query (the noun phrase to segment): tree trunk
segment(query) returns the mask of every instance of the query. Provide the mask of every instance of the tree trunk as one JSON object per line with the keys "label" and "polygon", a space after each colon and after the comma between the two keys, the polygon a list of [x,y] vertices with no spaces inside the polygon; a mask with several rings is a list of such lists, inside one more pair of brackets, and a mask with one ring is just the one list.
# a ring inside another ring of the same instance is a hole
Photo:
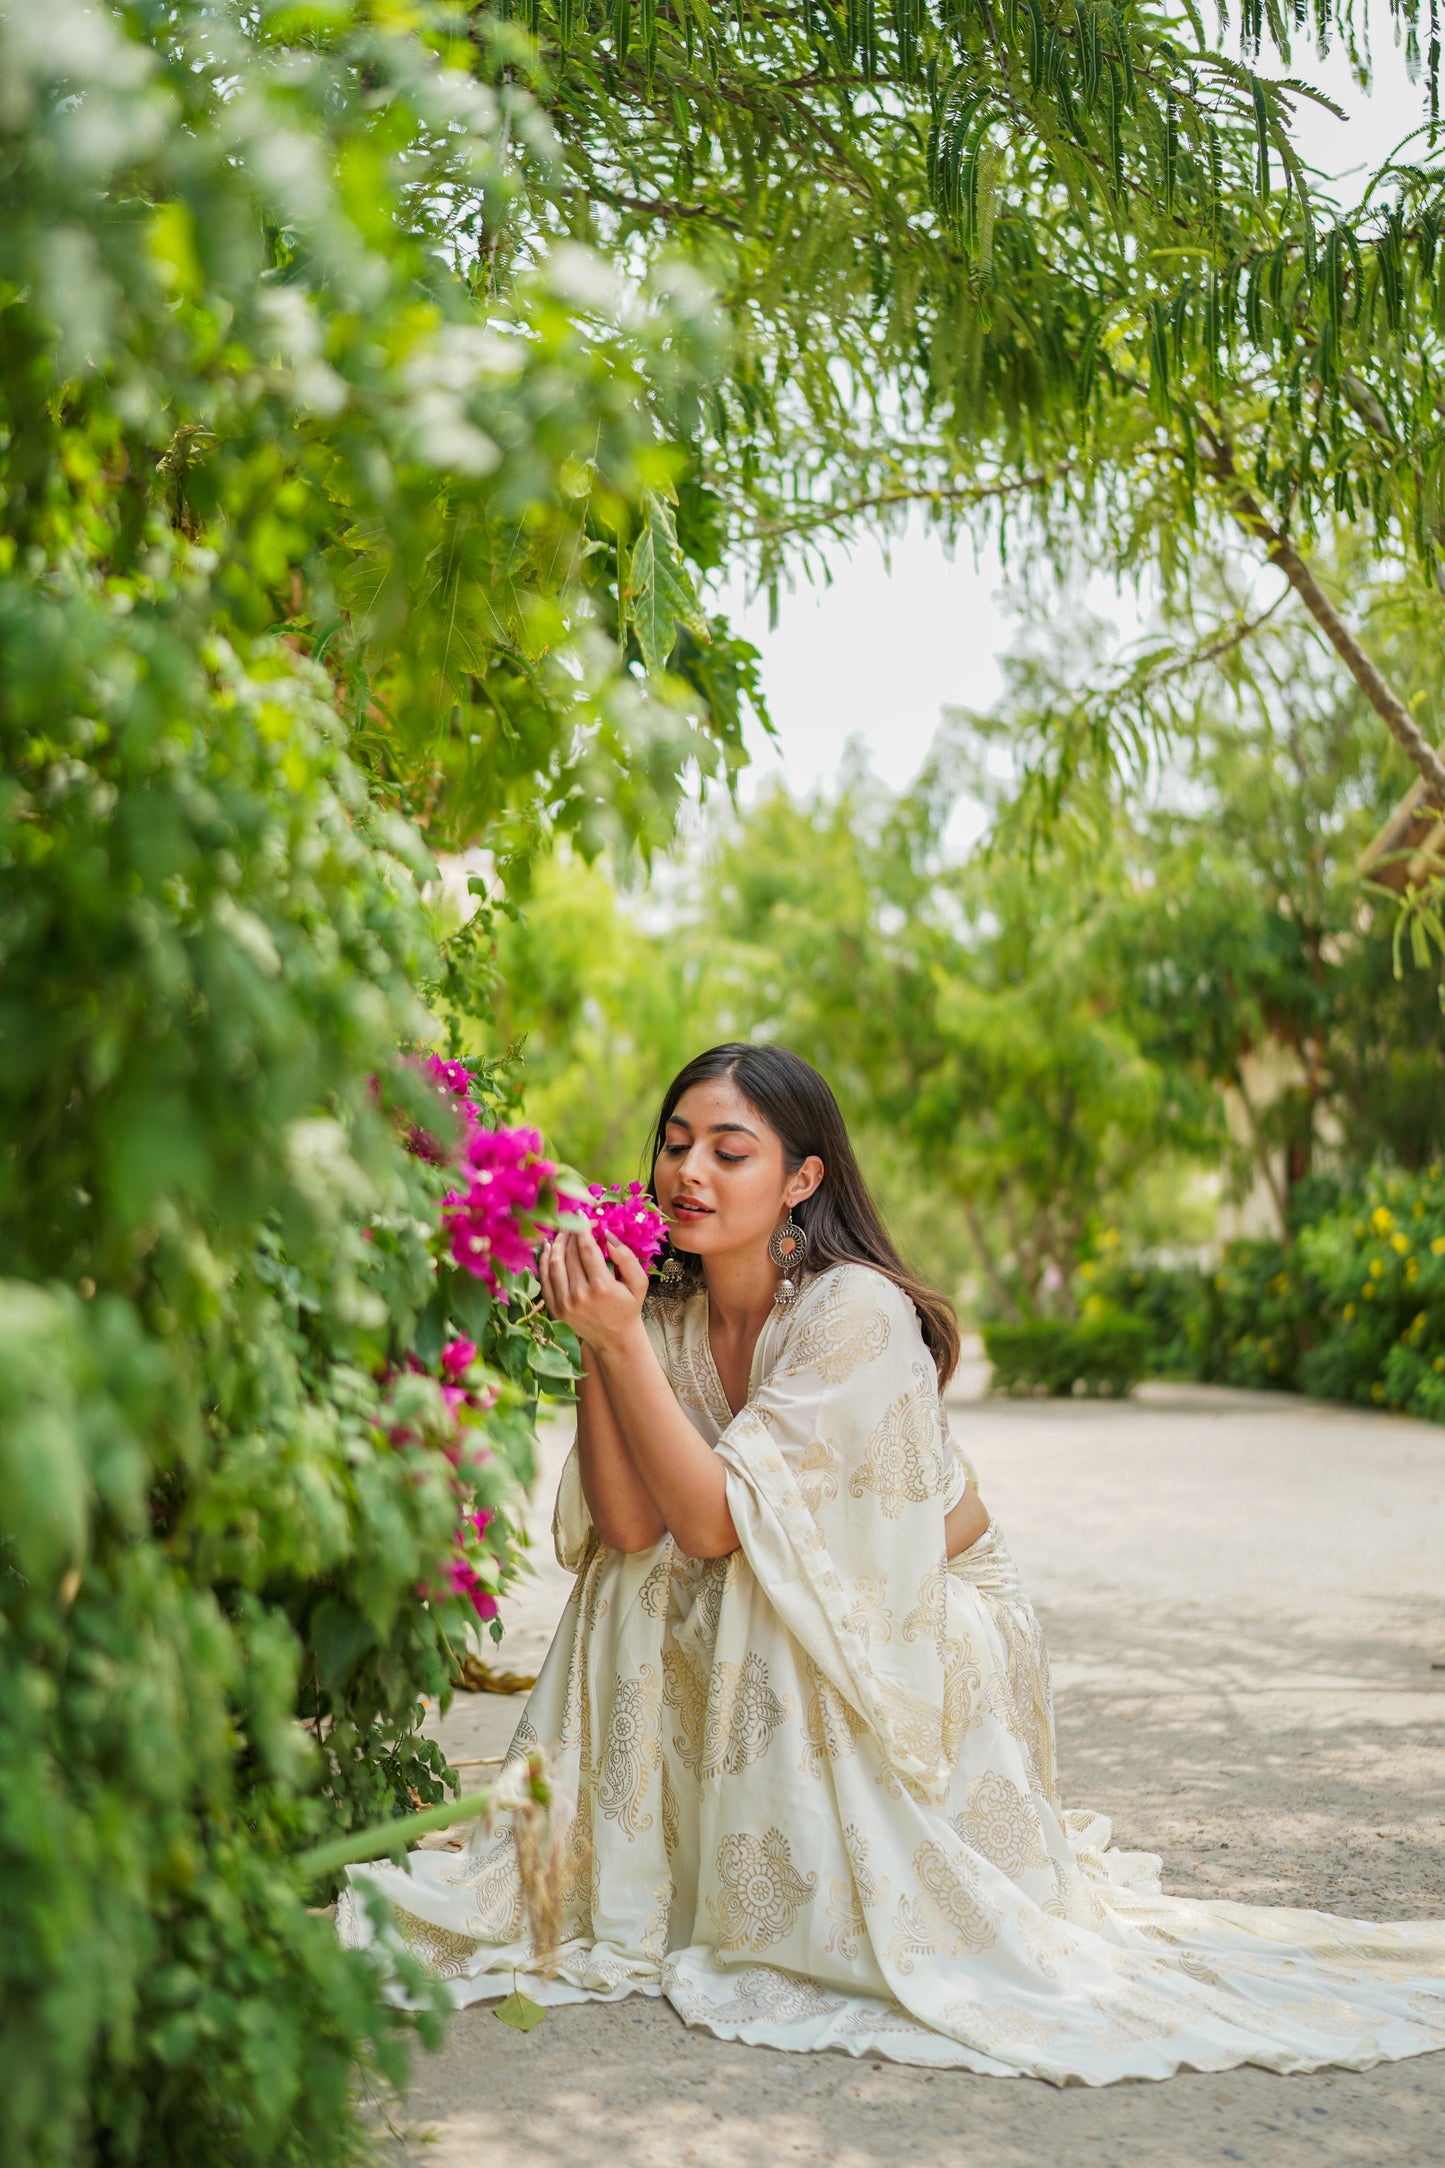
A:
{"label": "tree trunk", "polygon": [[1236,1063],[1232,1070],[1231,1081],[1239,1099],[1248,1129],[1256,1165],[1266,1185],[1277,1218],[1281,1242],[1288,1242],[1288,1220],[1287,1199],[1273,1168],[1270,1145],[1264,1135],[1259,1116],[1246,1090],[1241,1067]]}
{"label": "tree trunk", "polygon": [[1016,1323],[1022,1321],[1019,1308],[999,1269],[984,1231],[977,1207],[972,1198],[965,1194],[960,1199],[969,1232],[986,1277],[998,1301],[1010,1319]]}
{"label": "tree trunk", "polygon": [[1427,740],[1407,708],[1342,619],[1310,569],[1283,531],[1273,525],[1237,476],[1230,448],[1208,431],[1212,452],[1202,463],[1222,487],[1234,517],[1248,535],[1264,544],[1269,560],[1279,568],[1353,676],[1367,700],[1422,775],[1437,807],[1445,807],[1445,759]]}

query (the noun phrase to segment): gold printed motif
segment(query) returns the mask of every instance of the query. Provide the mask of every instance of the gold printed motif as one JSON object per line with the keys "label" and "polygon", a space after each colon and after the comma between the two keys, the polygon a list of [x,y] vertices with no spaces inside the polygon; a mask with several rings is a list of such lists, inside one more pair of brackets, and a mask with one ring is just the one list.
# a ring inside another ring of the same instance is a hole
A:
{"label": "gold printed motif", "polygon": [[984,1950],[996,1941],[1002,1915],[989,1906],[971,1885],[965,1862],[954,1860],[940,1843],[930,1840],[920,1846],[912,1861],[919,1892],[915,1898],[903,1896],[894,1923],[895,1930],[887,1955],[903,1974],[911,1974],[919,1957],[943,1954],[953,1957]]}
{"label": "gold printed motif", "polygon": [[1051,1910],[1058,1900],[1050,1897],[1042,1906],[1036,1919],[1026,1911],[1021,1913],[1018,1926],[1027,1964],[1046,1978],[1059,1978],[1059,1959],[1076,1953],[1080,1947],[1079,1939],[1062,1926]]}
{"label": "gold printed motif", "polygon": [[798,1489],[809,1511],[816,1516],[824,1502],[835,1500],[838,1494],[841,1465],[825,1439],[815,1436],[800,1459],[794,1464],[794,1474]]}
{"label": "gold printed motif", "polygon": [[458,1977],[467,1973],[469,1962],[483,1945],[481,1941],[434,1924],[396,1905],[394,1909],[395,1925],[405,1943],[434,1976],[444,1980]]}
{"label": "gold printed motif", "polygon": [[694,1308],[690,1305],[686,1339],[678,1357],[679,1375],[686,1378],[687,1392],[675,1381],[679,1399],[689,1398],[720,1434],[726,1431],[735,1419],[717,1370],[709,1336],[707,1299],[704,1294]]}
{"label": "gold printed motif", "polygon": [[525,1908],[512,1833],[508,1830],[493,1841],[479,1861],[467,1854],[448,1877],[455,1885],[471,1889],[471,1920],[481,1937],[493,1942],[510,1943],[523,1939],[526,1929]]}
{"label": "gold printed motif", "polygon": [[1059,1806],[1051,1680],[1047,1651],[1036,1619],[1027,1607],[1000,1603],[993,1614],[1005,1646],[1006,1669],[991,1676],[983,1694],[990,1713],[1019,1739],[1028,1760],[1031,1784],[1058,1812]]}
{"label": "gold printed motif", "polygon": [[826,1296],[810,1314],[800,1320],[785,1351],[785,1358],[775,1374],[788,1378],[812,1369],[826,1386],[842,1384],[862,1365],[877,1360],[888,1347],[891,1327],[887,1314],[877,1306],[862,1312],[857,1296],[865,1290],[849,1285],[852,1276],[842,1272],[830,1284]]}
{"label": "gold printed motif", "polygon": [[661,1803],[662,1829],[667,1856],[670,1862],[678,1849],[680,1829],[679,1805],[668,1762],[665,1757],[662,1766]]}
{"label": "gold printed motif", "polygon": [[644,1953],[660,1964],[667,1954],[671,1906],[673,1898],[673,1884],[668,1880],[655,1885],[652,1894],[652,1907],[646,1922],[639,1934],[639,1944]]}
{"label": "gold printed motif", "polygon": [[1102,2022],[1102,2036],[1098,2043],[1100,2047],[1109,2048],[1146,2040],[1168,2038],[1180,2031],[1189,2019],[1191,2007],[1187,2001],[1136,1984],[1130,1986],[1117,1998],[1099,1992],[1089,1993],[1087,2000]]}
{"label": "gold printed motif", "polygon": [[969,2001],[955,2001],[944,2006],[940,2014],[942,2025],[965,2044],[985,2053],[1014,2045],[1042,2045],[1060,2037],[1068,2029],[1063,2021],[1046,2018],[1021,2004],[1010,2002],[989,2006]]}
{"label": "gold printed motif", "polygon": [[967,1810],[952,1817],[951,1825],[962,1841],[1015,1880],[1030,1868],[1047,1866],[1048,1855],[1042,1842],[1037,1817],[1027,1797],[1001,1772],[990,1770],[979,1776],[970,1787]]}
{"label": "gold printed motif", "polygon": [[607,1738],[597,1782],[596,1801],[604,1815],[617,1822],[632,1840],[652,1829],[654,1817],[641,1806],[662,1756],[659,1678],[657,1667],[644,1663],[635,1679],[619,1679],[608,1724]]}
{"label": "gold printed motif", "polygon": [[897,1753],[906,1759],[917,1763],[930,1772],[938,1769],[943,1757],[943,1707],[896,1686],[890,1694],[886,1722]]}
{"label": "gold printed motif", "polygon": [[[1377,1937],[1344,1938],[1335,1936],[1310,1946],[1311,1957],[1324,1966],[1343,1969],[1356,1978],[1401,1981],[1418,1976],[1422,1968],[1418,1947],[1393,1947],[1385,1940],[1386,1924],[1381,1922]],[[1438,1992],[1445,1995],[1444,1986]]]}
{"label": "gold printed motif", "polygon": [[[846,2006],[841,1996],[828,1994],[809,1981],[787,1975],[767,1966],[751,1966],[743,1969],[736,1991],[724,2001],[714,2002],[698,1994],[685,1995],[690,2014],[710,2024],[717,2019],[731,2022],[766,2021],[785,2022],[834,2015]],[[669,1984],[669,1993],[677,2000],[677,1987]]]}
{"label": "gold printed motif", "polygon": [[905,1796],[905,1785],[886,1757],[880,1755],[877,1760],[875,1771],[875,1785],[883,1789],[890,1798],[898,1800]]}
{"label": "gold printed motif", "polygon": [[790,1844],[779,1830],[770,1827],[761,1838],[746,1832],[733,1831],[720,1840],[714,1865],[719,1895],[706,1898],[706,1908],[717,1930],[719,1950],[763,1950],[788,1936],[802,1911],[813,1901],[820,1879],[815,1871],[802,1877],[793,1865]]}
{"label": "gold printed motif", "polygon": [[948,1562],[942,1561],[937,1565],[928,1569],[919,1580],[917,1601],[904,1620],[903,1638],[913,1644],[924,1639],[939,1644],[943,1641],[947,1620],[947,1597],[949,1585]]}
{"label": "gold printed motif", "polygon": [[938,1496],[947,1481],[939,1430],[936,1380],[921,1363],[912,1365],[913,1385],[891,1405],[868,1439],[863,1462],[850,1478],[849,1493],[856,1499],[872,1491],[887,1519],[898,1519],[906,1505],[926,1503]]}
{"label": "gold printed motif", "polygon": [[507,1768],[526,1759],[531,1750],[540,1744],[539,1734],[527,1715],[523,1714],[516,1727],[502,1767]]}
{"label": "gold printed motif", "polygon": [[574,1598],[578,1607],[569,1661],[565,1704],[557,1745],[562,1749],[579,1745],[581,1774],[584,1780],[592,1774],[591,1745],[591,1715],[592,1639],[597,1621],[607,1614],[608,1600],[602,1589],[612,1554],[600,1551],[591,1557],[578,1577]]}
{"label": "gold printed motif", "polygon": [[676,1714],[679,1728],[673,1732],[673,1744],[685,1768],[694,1772],[703,1753],[702,1736],[708,1693],[707,1676],[689,1650],[671,1641],[663,1650],[663,1697],[666,1706]]}
{"label": "gold printed motif", "polygon": [[982,1721],[986,1712],[979,1693],[982,1680],[981,1666],[974,1658],[970,1644],[949,1639],[944,1643],[945,1671],[943,1694],[943,1752],[945,1761],[951,1766],[956,1763],[965,1733]]}
{"label": "gold printed motif", "polygon": [[887,1900],[891,1886],[887,1877],[877,1878],[867,1865],[868,1841],[856,1824],[849,1824],[843,1829],[851,1869],[849,1879],[831,1878],[828,1897],[830,1931],[826,1947],[851,1962],[857,1958],[861,1941],[867,1934],[866,1910]]}
{"label": "gold printed motif", "polygon": [[[707,1417],[717,1419],[719,1412],[716,1403],[717,1396],[711,1391],[711,1381],[686,1347],[679,1347],[672,1356],[669,1367],[671,1382],[678,1400],[683,1406]],[[731,1419],[730,1409],[727,1419]]]}
{"label": "gold printed motif", "polygon": [[1362,2013],[1342,2001],[1315,1994],[1306,2001],[1273,2006],[1268,2015],[1276,2021],[1287,2021],[1315,2031],[1336,2035],[1356,2033],[1363,2029]]}
{"label": "gold printed motif", "polygon": [[647,1617],[660,1621],[665,1620],[668,1612],[672,1573],[674,1548],[672,1540],[668,1538],[662,1555],[648,1572],[639,1589],[637,1599],[639,1607]]}
{"label": "gold printed motif", "polygon": [[593,1843],[593,1812],[590,1792],[585,1791],[567,1828],[564,1851],[562,1911],[565,1936],[590,1933],[595,1899],[595,1855]]}
{"label": "gold printed motif", "polygon": [[683,1730],[674,1736],[674,1745],[684,1766],[699,1780],[737,1773],[766,1754],[774,1733],[793,1712],[792,1696],[780,1699],[772,1690],[766,1661],[750,1651],[740,1663],[719,1659],[712,1666],[700,1727],[696,1723],[696,1703],[684,1713]]}
{"label": "gold printed motif", "polygon": [[883,1601],[887,1585],[877,1577],[865,1574],[857,1577],[854,1583],[854,1601],[847,1614],[847,1623],[867,1650],[874,1644],[886,1645],[891,1641],[893,1613]]}
{"label": "gold printed motif", "polygon": [[837,2028],[840,2035],[870,2039],[876,2034],[910,2035],[916,2040],[927,2040],[933,2028],[909,2015],[900,2003],[891,1998],[883,2007],[871,2005],[855,2009]]}
{"label": "gold printed motif", "polygon": [[810,1684],[803,1716],[805,1743],[799,1763],[800,1771],[821,1778],[825,1762],[839,1760],[855,1752],[857,1740],[866,1733],[868,1726],[812,1662],[805,1658],[806,1671]]}
{"label": "gold printed motif", "polygon": [[730,1588],[736,1584],[742,1558],[742,1551],[736,1551],[724,1557],[707,1561],[698,1588],[691,1616],[694,1635],[697,1641],[709,1649],[715,1642],[724,1600]]}

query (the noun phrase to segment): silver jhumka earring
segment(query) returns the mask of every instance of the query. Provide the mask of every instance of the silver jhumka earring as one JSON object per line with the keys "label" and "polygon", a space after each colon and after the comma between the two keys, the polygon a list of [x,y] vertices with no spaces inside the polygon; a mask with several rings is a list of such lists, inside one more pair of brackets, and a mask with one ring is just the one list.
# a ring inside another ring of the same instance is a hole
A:
{"label": "silver jhumka earring", "polygon": [[665,1301],[672,1301],[681,1297],[686,1291],[686,1271],[679,1257],[669,1246],[654,1287],[654,1294]]}
{"label": "silver jhumka earring", "polygon": [[790,1214],[786,1222],[771,1235],[768,1246],[770,1258],[783,1274],[774,1297],[775,1307],[786,1310],[796,1301],[799,1291],[795,1274],[800,1273],[806,1254],[808,1240],[806,1231]]}

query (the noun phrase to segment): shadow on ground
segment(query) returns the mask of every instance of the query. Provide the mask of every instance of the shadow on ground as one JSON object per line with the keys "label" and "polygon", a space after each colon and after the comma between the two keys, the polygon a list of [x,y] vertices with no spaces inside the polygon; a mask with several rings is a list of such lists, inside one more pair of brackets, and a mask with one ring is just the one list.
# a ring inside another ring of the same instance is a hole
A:
{"label": "shadow on ground", "polygon": [[[1295,2079],[1252,2070],[1090,2090],[912,2070],[829,2055],[797,2056],[732,2045],[688,2032],[668,2007],[638,1999],[613,2006],[559,2009],[527,2037],[511,2033],[483,2009],[461,2013],[423,2077],[428,2114],[395,2153],[396,2168],[521,2168],[750,2168],[762,2162],[830,2163],[833,2168],[1093,2168],[1243,2162],[1263,2168],[1352,2168],[1380,2162],[1434,2168],[1445,2160],[1445,2054],[1366,2073],[1329,2072]],[[430,2119],[431,2143],[418,2143]]]}
{"label": "shadow on ground", "polygon": [[[1267,1396],[1155,1393],[1136,1404],[976,1404],[953,1415],[1041,1611],[1054,1655],[1064,1797],[1112,1814],[1120,1843],[1161,1853],[1169,1889],[1385,1918],[1445,1915],[1445,1669],[1445,1519],[1445,1429]],[[390,2168],[737,2168],[776,2161],[864,2168],[1274,2168],[1445,2168],[1445,2053],[1375,2069],[1284,2078],[1253,2070],[1091,2090],[741,2047],[688,2031],[666,2005],[640,1999],[554,2011],[531,2035],[512,2033],[482,2007],[459,2015],[440,2054],[420,2060]],[[436,1722],[454,1752],[498,1753],[518,1709],[472,1702]],[[556,1577],[537,1583],[516,1642],[541,1649],[563,1585]]]}

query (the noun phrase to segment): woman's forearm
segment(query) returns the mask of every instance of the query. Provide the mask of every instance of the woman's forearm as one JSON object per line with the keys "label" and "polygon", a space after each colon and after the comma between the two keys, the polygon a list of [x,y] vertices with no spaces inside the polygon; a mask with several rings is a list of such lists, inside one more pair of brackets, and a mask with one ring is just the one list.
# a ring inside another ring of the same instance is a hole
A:
{"label": "woman's forearm", "polygon": [[684,1415],[640,1322],[629,1334],[591,1350],[622,1443],[635,1474],[664,1525],[685,1555],[697,1558],[723,1557],[738,1548],[737,1534],[726,1500],[726,1468]]}
{"label": "woman's forearm", "polygon": [[582,1377],[579,1386],[577,1437],[581,1485],[592,1523],[602,1541],[610,1548],[629,1553],[651,1548],[666,1532],[664,1521],[641,1481],[625,1445],[596,1364],[595,1352],[584,1345]]}

